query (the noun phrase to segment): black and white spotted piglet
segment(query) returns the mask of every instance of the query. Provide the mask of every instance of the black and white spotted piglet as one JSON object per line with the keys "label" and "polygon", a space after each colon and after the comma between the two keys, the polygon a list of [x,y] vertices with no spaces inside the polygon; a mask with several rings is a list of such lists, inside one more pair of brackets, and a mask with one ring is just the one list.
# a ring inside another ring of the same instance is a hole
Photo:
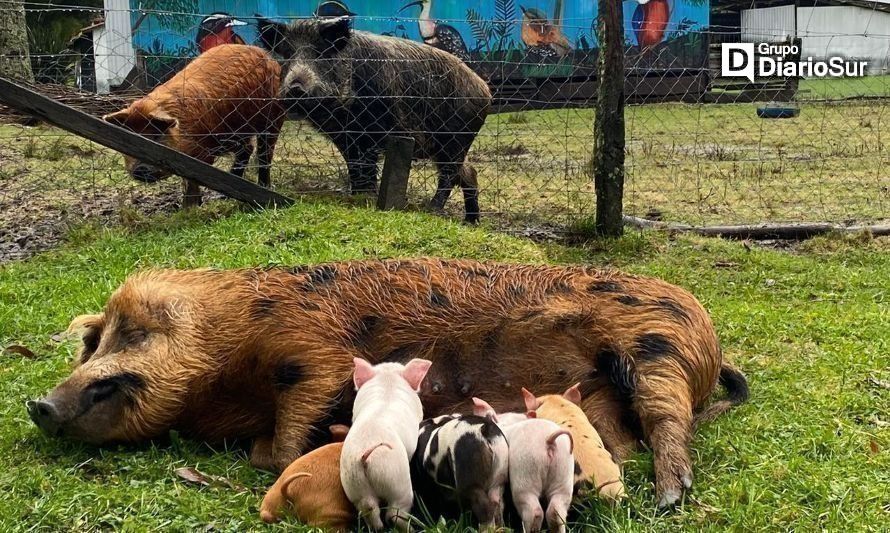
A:
{"label": "black and white spotted piglet", "polygon": [[491,418],[472,415],[460,415],[454,414],[428,419],[421,422],[418,444],[412,463],[412,470],[419,479],[415,486],[430,511],[442,511],[440,503],[444,498],[452,507],[456,504],[462,509],[470,508],[480,523],[480,529],[494,527],[503,523],[504,491],[508,478],[508,445],[503,433]]}

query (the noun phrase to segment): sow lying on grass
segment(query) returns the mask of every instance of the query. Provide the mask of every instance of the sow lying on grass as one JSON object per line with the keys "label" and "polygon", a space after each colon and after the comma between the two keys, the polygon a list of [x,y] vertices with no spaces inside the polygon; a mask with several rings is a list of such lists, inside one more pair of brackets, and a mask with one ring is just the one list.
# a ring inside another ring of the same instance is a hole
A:
{"label": "sow lying on grass", "polygon": [[[31,417],[45,432],[94,443],[146,440],[174,428],[205,440],[254,436],[251,462],[260,467],[281,470],[308,448],[311,429],[349,421],[354,395],[351,379],[354,356],[376,363],[424,358],[434,363],[419,393],[427,416],[470,411],[470,397],[485,396],[498,411],[522,409],[519,386],[541,394],[558,393],[581,381],[582,407],[618,463],[629,456],[643,437],[654,450],[657,494],[662,505],[674,503],[693,479],[688,446],[696,417],[710,417],[747,398],[746,378],[724,361],[709,315],[689,292],[665,282],[584,267],[513,265],[431,259],[331,263],[309,267],[230,270],[150,271],[133,275],[112,295],[101,314],[78,317],[71,325],[85,330],[77,369],[45,398],[28,404]],[[719,378],[730,391],[729,398],[703,409]]]}

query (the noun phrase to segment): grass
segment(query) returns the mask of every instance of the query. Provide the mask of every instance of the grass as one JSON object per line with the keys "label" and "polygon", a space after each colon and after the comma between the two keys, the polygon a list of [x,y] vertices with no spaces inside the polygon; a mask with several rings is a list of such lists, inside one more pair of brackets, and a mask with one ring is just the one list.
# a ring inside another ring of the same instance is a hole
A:
{"label": "grass", "polygon": [[811,99],[832,100],[846,98],[890,97],[890,75],[876,75],[857,78],[814,78],[801,80],[799,85],[800,99]]}
{"label": "grass", "polygon": [[[638,215],[659,211],[663,220],[701,224],[816,221],[876,221],[890,218],[890,176],[884,171],[890,160],[885,146],[889,100],[828,102],[806,99],[822,93],[834,99],[864,91],[871,94],[888,85],[886,76],[851,80],[806,80],[800,116],[783,120],[759,120],[754,104],[696,105],[676,103],[630,106],[626,109],[627,141],[626,213]],[[510,222],[569,224],[594,213],[595,199],[590,168],[593,140],[593,109],[568,109],[499,114],[489,117],[469,156],[479,173],[480,201],[485,216],[497,216]],[[32,226],[47,218],[82,219],[108,212],[108,220],[120,205],[131,205],[150,213],[166,208],[178,197],[176,180],[168,180],[154,186],[140,185],[125,175],[119,154],[48,127],[26,128],[0,124],[0,224],[13,228]],[[278,145],[272,174],[275,187],[288,195],[346,189],[344,162],[328,140],[301,123],[287,123]],[[417,163],[412,171],[410,198],[415,207],[431,197],[436,186],[435,168],[427,163]],[[450,214],[459,218],[463,204],[456,198],[449,203]]]}
{"label": "grass", "polygon": [[[651,456],[643,452],[627,465],[626,480],[632,498],[616,510],[585,504],[573,517],[575,528],[587,531],[811,530],[848,531],[883,530],[890,515],[890,433],[887,428],[890,391],[870,383],[869,379],[890,381],[890,305],[890,242],[886,239],[828,237],[811,241],[789,253],[694,237],[633,233],[621,239],[569,247],[539,244],[417,213],[381,213],[320,201],[302,201],[288,210],[249,212],[237,210],[224,203],[163,218],[142,219],[126,228],[80,227],[66,248],[0,267],[0,344],[25,344],[38,354],[32,360],[5,353],[0,368],[0,494],[0,530],[80,531],[93,530],[245,531],[298,528],[293,522],[273,529],[259,522],[257,508],[264,489],[275,478],[251,468],[241,448],[214,448],[171,435],[170,440],[136,447],[93,448],[46,438],[28,420],[22,402],[45,392],[67,374],[75,345],[50,339],[75,315],[100,309],[108,295],[130,272],[149,267],[228,267],[304,263],[359,258],[434,255],[512,261],[597,264],[660,277],[691,289],[711,312],[727,356],[745,369],[752,387],[751,401],[698,431],[692,444],[697,485],[681,507],[667,514],[654,508]],[[172,473],[183,465],[228,478],[248,490],[186,485]],[[443,524],[436,531],[463,531],[462,524]]]}

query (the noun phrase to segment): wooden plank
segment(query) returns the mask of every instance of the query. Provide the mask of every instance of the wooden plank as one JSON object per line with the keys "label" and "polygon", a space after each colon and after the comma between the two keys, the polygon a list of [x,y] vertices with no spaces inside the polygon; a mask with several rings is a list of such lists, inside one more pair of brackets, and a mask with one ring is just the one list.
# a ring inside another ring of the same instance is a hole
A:
{"label": "wooden plank", "polygon": [[400,209],[407,208],[407,187],[412,161],[415,141],[412,137],[396,136],[389,136],[385,151],[385,160],[381,180],[381,185],[378,195],[377,208],[381,210]]}
{"label": "wooden plank", "polygon": [[890,224],[864,225],[844,226],[828,223],[776,224],[768,223],[741,225],[715,226],[695,226],[683,224],[656,221],[643,218],[624,215],[624,224],[641,229],[654,229],[681,232],[695,233],[700,235],[736,239],[748,239],[757,240],[778,239],[801,240],[832,232],[851,233],[867,232],[874,236],[883,236],[890,235]]}
{"label": "wooden plank", "polygon": [[53,125],[107,147],[196,182],[230,197],[252,205],[261,206],[286,206],[293,203],[292,199],[243,179],[125,129],[105,122],[97,118],[55,101],[7,79],[0,77],[0,101],[8,106],[37,117]]}

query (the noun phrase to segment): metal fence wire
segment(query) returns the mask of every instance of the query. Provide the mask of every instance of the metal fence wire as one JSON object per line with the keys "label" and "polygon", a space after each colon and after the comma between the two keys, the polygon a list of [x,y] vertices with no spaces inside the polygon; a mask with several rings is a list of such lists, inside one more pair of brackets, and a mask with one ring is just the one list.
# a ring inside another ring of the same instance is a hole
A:
{"label": "metal fence wire", "polygon": [[[478,194],[479,216],[508,228],[547,227],[554,231],[593,216],[595,199],[591,169],[597,61],[595,2],[537,1],[528,6],[505,0],[437,4],[435,0],[367,2],[283,2],[262,14],[266,2],[125,1],[85,2],[88,6],[0,1],[0,21],[25,6],[34,87],[42,93],[208,161],[265,184],[264,160],[270,160],[269,183],[284,195],[341,194],[372,188],[386,134],[410,133],[422,158],[413,164],[409,185],[410,205],[425,209],[441,189],[456,188],[443,210],[457,219],[474,208],[460,194]],[[626,74],[626,150],[625,213],[643,218],[699,225],[786,222],[876,223],[890,219],[890,155],[884,147],[890,91],[890,13],[862,1],[847,25],[817,11],[840,8],[839,2],[796,9],[794,20],[702,0],[624,1]],[[126,162],[119,153],[47,125],[30,123],[9,108],[0,108],[0,258],[10,260],[53,245],[74,225],[88,219],[110,224],[123,218],[178,209],[184,200],[178,180],[137,162]],[[835,55],[868,63],[863,76],[833,78],[765,76],[752,80],[721,76],[722,43],[767,42],[795,47],[786,60],[823,60]],[[254,52],[223,53],[231,43],[271,49],[274,60]]]}

